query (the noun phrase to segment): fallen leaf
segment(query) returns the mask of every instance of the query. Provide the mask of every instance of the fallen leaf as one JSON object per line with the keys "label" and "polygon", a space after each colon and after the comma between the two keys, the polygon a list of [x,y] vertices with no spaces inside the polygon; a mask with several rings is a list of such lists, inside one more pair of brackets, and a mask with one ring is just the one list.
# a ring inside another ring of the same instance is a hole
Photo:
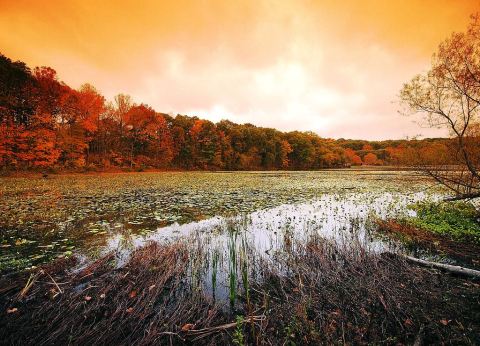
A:
{"label": "fallen leaf", "polygon": [[187,331],[191,330],[196,326],[193,324],[188,323],[186,324],[183,326],[182,326],[181,330],[183,331]]}
{"label": "fallen leaf", "polygon": [[9,314],[17,312],[19,310],[16,308],[12,308],[10,309],[11,308],[7,309],[7,314]]}
{"label": "fallen leaf", "polygon": [[93,298],[90,296],[85,296],[84,300],[85,298],[85,301],[89,301]]}
{"label": "fallen leaf", "polygon": [[407,326],[412,326],[413,324],[413,323],[411,319],[407,319],[404,321],[404,325]]}
{"label": "fallen leaf", "polygon": [[150,291],[157,286],[154,284],[150,286],[149,287],[149,291]]}
{"label": "fallen leaf", "polygon": [[129,296],[131,298],[133,298],[137,296],[137,292],[134,290],[132,291],[131,292]]}
{"label": "fallen leaf", "polygon": [[448,325],[450,321],[449,321],[445,319],[441,319],[440,322],[442,325],[447,326]]}
{"label": "fallen leaf", "polygon": [[360,310],[361,313],[366,316],[369,316],[369,312],[364,308],[362,307]]}
{"label": "fallen leaf", "polygon": [[100,296],[100,298],[104,299],[105,298],[105,294],[103,292]]}
{"label": "fallen leaf", "polygon": [[130,308],[126,309],[127,314],[128,313],[132,313],[133,309],[131,306]]}

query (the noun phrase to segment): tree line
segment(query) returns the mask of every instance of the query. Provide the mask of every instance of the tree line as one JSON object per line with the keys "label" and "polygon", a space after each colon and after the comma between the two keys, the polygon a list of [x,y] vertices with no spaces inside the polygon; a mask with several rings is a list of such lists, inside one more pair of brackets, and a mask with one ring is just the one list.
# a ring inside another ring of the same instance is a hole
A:
{"label": "tree line", "polygon": [[225,170],[261,170],[288,169],[303,170],[340,167],[365,164],[372,165],[411,164],[411,157],[418,157],[418,152],[438,150],[449,140],[441,139],[414,141],[401,140],[372,142],[357,140],[336,140],[323,138],[312,132],[282,132],[274,129],[258,127],[251,124],[238,124],[225,120],[216,123],[193,116],[159,113],[146,104],[136,104],[129,95],[119,94],[109,103],[93,85],[87,84],[75,89],[60,81],[55,70],[49,67],[37,67],[32,70],[24,62],[12,60],[0,53],[0,167],[7,170],[104,168],[121,167],[136,169],[146,168],[198,170],[214,169]]}

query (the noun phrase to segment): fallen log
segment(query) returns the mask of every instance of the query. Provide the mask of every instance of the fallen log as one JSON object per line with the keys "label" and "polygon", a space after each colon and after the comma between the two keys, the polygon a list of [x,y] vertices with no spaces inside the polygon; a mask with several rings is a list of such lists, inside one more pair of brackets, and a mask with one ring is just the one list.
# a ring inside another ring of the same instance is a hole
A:
{"label": "fallen log", "polygon": [[452,265],[435,262],[428,261],[409,256],[406,255],[402,255],[405,259],[411,262],[422,266],[435,268],[443,270],[448,272],[452,274],[480,279],[480,271],[459,266]]}

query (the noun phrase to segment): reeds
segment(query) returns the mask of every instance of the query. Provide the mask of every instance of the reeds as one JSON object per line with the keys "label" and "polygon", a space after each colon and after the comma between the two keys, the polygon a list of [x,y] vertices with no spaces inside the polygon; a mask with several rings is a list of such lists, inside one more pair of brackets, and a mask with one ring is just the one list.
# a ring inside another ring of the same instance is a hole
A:
{"label": "reeds", "polygon": [[217,283],[218,266],[219,260],[219,251],[215,248],[212,252],[212,272],[211,276],[212,286],[212,293],[214,300],[215,298]]}
{"label": "reeds", "polygon": [[[361,242],[342,244],[313,235],[302,241],[290,236],[287,256],[274,256],[255,252],[252,238],[231,226],[223,247],[219,241],[213,245],[205,238],[186,239],[166,245],[152,243],[134,252],[124,267],[113,267],[114,255],[106,256],[79,271],[72,272],[67,264],[47,269],[52,279],[44,280],[42,276],[32,283],[29,275],[1,279],[0,286],[10,289],[0,291],[0,339],[2,343],[15,345],[70,344],[98,344],[135,345],[195,343],[208,345],[237,343],[278,345],[293,341],[298,344],[373,343],[413,343],[418,339],[427,344],[450,342],[462,344],[479,344],[478,285],[415,267],[394,255],[377,255],[359,247]],[[228,289],[228,295],[213,297],[223,284]],[[18,294],[26,285],[30,287],[18,301]],[[50,294],[60,286],[63,294]],[[211,293],[205,283],[210,280],[212,289]],[[228,256],[222,256],[222,248]]]}
{"label": "reeds", "polygon": [[228,275],[229,285],[229,297],[230,305],[232,309],[234,308],[236,299],[237,291],[237,239],[238,233],[234,230],[229,230],[228,247],[229,256],[228,261],[228,265],[229,271]]}

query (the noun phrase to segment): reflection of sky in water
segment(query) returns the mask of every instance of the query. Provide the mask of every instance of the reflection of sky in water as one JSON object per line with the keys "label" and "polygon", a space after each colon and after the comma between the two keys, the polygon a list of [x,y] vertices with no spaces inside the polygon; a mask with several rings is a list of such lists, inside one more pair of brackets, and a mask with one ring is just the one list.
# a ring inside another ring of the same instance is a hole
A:
{"label": "reflection of sky in water", "polygon": [[[56,176],[51,179],[9,179],[3,187],[7,193],[0,200],[5,206],[0,215],[0,223],[6,227],[0,233],[0,270],[12,271],[46,263],[56,257],[69,256],[74,252],[90,258],[98,256],[100,251],[110,248],[104,246],[121,234],[120,247],[144,243],[145,237],[151,234],[163,233],[169,240],[186,233],[198,233],[198,228],[204,228],[207,234],[211,233],[210,224],[218,222],[214,216],[257,215],[256,211],[274,208],[281,205],[292,205],[307,204],[325,194],[337,194],[349,199],[351,193],[379,196],[383,193],[400,193],[415,192],[425,188],[425,181],[413,172],[346,170],[305,172],[168,173],[122,174],[99,176]],[[259,225],[262,231],[259,236],[266,236],[277,220],[268,212],[258,214],[265,218]],[[299,229],[302,225],[288,225],[285,215],[279,221],[284,227]],[[299,207],[295,207],[296,217],[310,217]],[[190,223],[214,217],[206,223]],[[171,227],[163,226],[179,223]],[[288,212],[286,208],[280,214]]]}
{"label": "reflection of sky in water", "polygon": [[[291,240],[305,241],[314,236],[320,236],[348,249],[359,245],[365,249],[378,253],[385,251],[402,251],[392,245],[377,238],[370,237],[366,227],[372,216],[383,219],[400,215],[413,216],[415,212],[405,207],[409,204],[424,200],[437,200],[439,196],[421,192],[411,194],[389,193],[358,193],[326,194],[313,202],[298,204],[286,204],[276,207],[234,217],[216,217],[181,225],[177,223],[164,227],[144,236],[116,233],[107,239],[107,244],[102,250],[102,254],[115,251],[117,266],[122,266],[127,262],[133,250],[154,241],[161,243],[169,243],[181,240],[189,241],[193,253],[190,259],[190,273],[190,281],[200,277],[200,283],[209,294],[214,293],[216,298],[222,301],[228,301],[229,291],[228,287],[231,258],[229,248],[233,243],[236,250],[236,257],[242,251],[246,251],[249,266],[259,265],[258,258],[274,263],[277,257],[286,255]],[[214,254],[218,255],[217,279],[216,290],[212,286],[212,259]],[[237,266],[237,287],[242,287],[240,270]],[[249,268],[250,277],[256,271]],[[82,264],[88,263],[88,259],[84,257]],[[242,248],[242,240],[248,245]]]}
{"label": "reflection of sky in water", "polygon": [[381,241],[369,239],[365,231],[365,226],[369,216],[374,215],[382,219],[398,215],[406,215],[413,216],[413,211],[406,208],[407,204],[436,197],[422,193],[408,194],[410,195],[388,193],[378,194],[366,193],[362,194],[353,193],[351,194],[327,194],[316,200],[309,203],[297,204],[286,204],[273,208],[229,218],[217,217],[181,225],[177,223],[164,227],[159,228],[154,232],[144,236],[116,234],[109,238],[103,252],[116,251],[119,259],[119,266],[126,262],[132,249],[140,247],[151,241],[168,242],[191,235],[197,235],[201,237],[213,236],[212,246],[226,247],[228,229],[233,227],[241,231],[260,253],[270,252],[282,248],[285,232],[298,239],[304,239],[314,234],[341,242],[348,242],[354,239],[361,241],[364,246],[371,250],[383,250],[385,245]]}

